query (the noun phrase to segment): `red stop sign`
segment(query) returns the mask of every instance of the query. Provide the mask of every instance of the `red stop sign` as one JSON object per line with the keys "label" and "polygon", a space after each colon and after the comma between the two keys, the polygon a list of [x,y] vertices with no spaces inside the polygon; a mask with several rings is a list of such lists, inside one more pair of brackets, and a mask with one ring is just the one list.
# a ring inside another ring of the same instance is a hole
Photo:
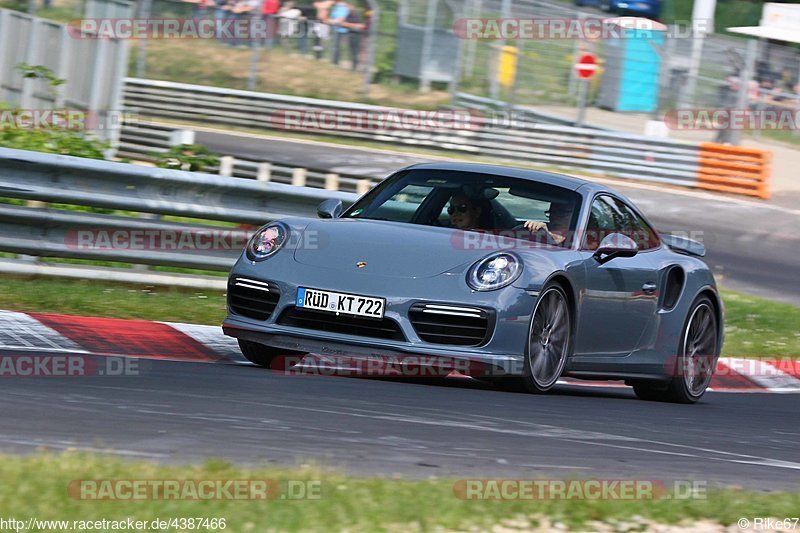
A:
{"label": "red stop sign", "polygon": [[582,55],[574,66],[578,74],[581,79],[588,79],[592,77],[597,69],[596,59],[594,55],[587,53]]}

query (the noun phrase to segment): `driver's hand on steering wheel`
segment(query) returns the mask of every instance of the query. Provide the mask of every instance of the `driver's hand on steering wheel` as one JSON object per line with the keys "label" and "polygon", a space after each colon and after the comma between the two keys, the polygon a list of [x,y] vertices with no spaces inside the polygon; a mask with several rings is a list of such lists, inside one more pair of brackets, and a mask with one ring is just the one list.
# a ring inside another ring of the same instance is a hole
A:
{"label": "driver's hand on steering wheel", "polygon": [[532,220],[526,220],[523,225],[525,229],[533,233],[542,230],[549,233],[549,230],[546,223],[544,222]]}
{"label": "driver's hand on steering wheel", "polygon": [[551,240],[553,244],[560,245],[566,240],[565,236],[560,234],[551,232],[545,222],[531,220],[527,220],[523,225],[523,227],[532,233],[535,233],[541,231]]}

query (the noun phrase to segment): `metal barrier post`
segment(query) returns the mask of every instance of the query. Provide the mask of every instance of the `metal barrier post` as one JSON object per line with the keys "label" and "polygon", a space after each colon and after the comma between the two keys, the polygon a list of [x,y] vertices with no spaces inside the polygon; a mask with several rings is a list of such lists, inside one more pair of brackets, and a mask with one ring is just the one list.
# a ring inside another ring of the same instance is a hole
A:
{"label": "metal barrier post", "polygon": [[420,91],[427,92],[431,89],[431,81],[428,76],[427,69],[430,58],[434,35],[436,20],[436,14],[438,6],[438,0],[428,0],[427,8],[426,23],[422,46],[420,76]]}
{"label": "metal barrier post", "polygon": [[357,193],[360,195],[366,194],[371,188],[371,181],[367,179],[362,179],[357,181]]}
{"label": "metal barrier post", "polygon": [[[26,56],[26,62],[30,65],[36,65],[38,62],[38,52],[39,44],[42,40],[40,36],[41,30],[41,21],[36,18],[30,18],[31,28],[30,34],[28,37],[28,46]],[[22,92],[20,96],[20,103],[22,108],[30,108],[34,107],[34,85],[37,78],[31,78],[25,77],[22,82]]]}
{"label": "metal barrier post", "polygon": [[303,187],[306,185],[307,173],[307,169],[303,168],[295,168],[292,173],[292,179],[291,184],[294,186],[298,186]]}
{"label": "metal barrier post", "polygon": [[266,182],[271,181],[271,176],[272,164],[265,162],[258,164],[257,169],[257,181]]}
{"label": "metal barrier post", "polygon": [[[498,79],[499,65],[502,55],[502,50],[506,43],[506,39],[502,39],[493,45],[497,52],[497,54],[489,53],[489,60],[492,66],[489,70],[491,78],[490,79],[490,98],[494,99],[498,99],[499,95],[500,84]],[[501,18],[506,19],[511,17],[512,0],[502,0],[501,9]]]}
{"label": "metal barrier post", "polygon": [[378,3],[374,0],[368,0],[371,12],[367,48],[367,58],[364,66],[363,93],[364,97],[368,98],[370,93],[370,87],[372,83],[374,72],[374,67],[377,48],[378,30],[380,19],[380,13]]}
{"label": "metal barrier post", "polygon": [[[261,49],[260,42],[251,35],[251,54],[250,69],[247,84],[247,89],[253,91],[256,89],[257,83],[258,65],[259,67]],[[251,18],[251,22],[254,20],[255,14]],[[267,21],[272,23],[272,18]]]}
{"label": "metal barrier post", "polygon": [[[137,52],[136,69],[137,77],[143,78],[145,74],[147,55],[147,45],[148,41],[147,37],[137,40]],[[149,19],[151,15],[152,0],[143,0],[141,7],[141,11],[139,15],[140,19]]]}
{"label": "metal barrier post", "polygon": [[195,143],[195,132],[192,130],[186,130],[181,129],[177,130],[170,131],[169,145],[173,147],[177,146],[186,145],[191,145]]}
{"label": "metal barrier post", "polygon": [[330,173],[325,175],[325,190],[339,190],[339,175],[335,173]]}
{"label": "metal barrier post", "polygon": [[232,177],[233,173],[235,159],[231,156],[224,156],[220,158],[219,176]]}
{"label": "metal barrier post", "polygon": [[[754,39],[749,39],[747,44],[744,67],[741,72],[739,78],[739,90],[737,98],[737,109],[743,110],[748,108],[748,95],[750,82],[754,74],[754,70],[758,49],[758,40]],[[732,130],[730,138],[731,144],[738,145],[741,143],[741,130]]]}

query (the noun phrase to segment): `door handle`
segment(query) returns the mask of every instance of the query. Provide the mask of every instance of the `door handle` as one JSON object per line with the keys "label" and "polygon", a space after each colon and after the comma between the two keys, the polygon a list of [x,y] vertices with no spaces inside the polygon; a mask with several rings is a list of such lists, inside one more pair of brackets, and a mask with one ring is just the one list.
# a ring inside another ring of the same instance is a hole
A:
{"label": "door handle", "polygon": [[652,294],[656,291],[657,287],[656,283],[651,282],[647,282],[642,285],[642,291],[646,294]]}

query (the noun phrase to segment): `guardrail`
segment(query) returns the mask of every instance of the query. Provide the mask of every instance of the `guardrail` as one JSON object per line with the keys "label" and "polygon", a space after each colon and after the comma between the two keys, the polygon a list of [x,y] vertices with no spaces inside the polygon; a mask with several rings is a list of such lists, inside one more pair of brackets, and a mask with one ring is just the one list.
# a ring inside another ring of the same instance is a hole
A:
{"label": "guardrail", "polygon": [[[723,156],[717,145],[697,144],[611,131],[532,122],[524,116],[487,116],[477,113],[458,128],[435,125],[428,127],[382,127],[374,121],[356,125],[347,121],[339,121],[331,127],[295,128],[291,132],[352,138],[397,146],[420,147],[520,163],[605,174],[612,177],[649,181],[728,192],[764,198],[769,196],[769,152],[746,153],[730,150]],[[125,104],[128,109],[143,116],[186,122],[194,122],[260,130],[289,130],[284,118],[288,110],[305,116],[315,113],[335,113],[339,116],[400,114],[412,111],[355,103],[315,99],[141,79],[126,79]],[[759,175],[759,185],[755,188],[743,182],[743,173]]]}
{"label": "guardrail", "polygon": [[[133,264],[169,266],[205,270],[227,271],[240,253],[252,229],[278,217],[293,215],[316,216],[316,206],[326,198],[337,198],[347,205],[356,200],[356,194],[199,173],[144,167],[128,164],[0,148],[0,197],[109,209],[117,212],[109,214],[40,207],[0,204],[0,251],[32,256],[114,261]],[[214,225],[158,220],[164,215],[231,223]],[[115,232],[121,232],[121,242],[114,244]],[[180,247],[180,238],[189,239],[188,246]],[[212,239],[210,247],[190,245],[199,242],[208,243]],[[155,233],[158,239],[147,244],[148,236]],[[132,247],[131,239],[145,239]],[[213,239],[224,244],[215,246]],[[168,236],[170,242],[161,241]]]}
{"label": "guardrail", "polygon": [[[490,113],[508,111],[512,108],[508,103],[503,101],[471,94],[459,92],[454,95],[453,108],[470,109]],[[539,124],[550,124],[566,126],[575,126],[575,121],[555,115],[544,113],[516,105],[513,108],[513,114],[517,120]],[[608,128],[586,124],[582,128],[589,129],[607,131],[613,131]]]}
{"label": "guardrail", "polygon": [[[219,166],[207,168],[207,172],[223,176],[255,179],[260,181],[303,186],[363,194],[380,180],[364,175],[333,173],[325,169],[311,168],[299,168],[279,162],[270,162],[249,160],[226,155],[221,157]],[[171,147],[181,144],[194,144],[194,131],[177,128],[173,125],[150,122],[123,126],[119,148],[117,152],[118,157],[132,159],[138,161],[155,161],[154,154],[164,153]]]}

